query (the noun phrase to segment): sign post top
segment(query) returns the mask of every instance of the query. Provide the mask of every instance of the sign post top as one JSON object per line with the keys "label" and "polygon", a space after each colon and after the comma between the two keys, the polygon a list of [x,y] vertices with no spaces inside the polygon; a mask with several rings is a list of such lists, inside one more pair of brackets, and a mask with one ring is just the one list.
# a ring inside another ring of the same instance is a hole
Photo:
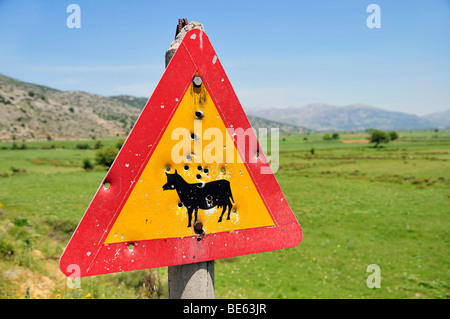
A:
{"label": "sign post top", "polygon": [[98,190],[60,259],[61,270],[68,276],[72,275],[73,265],[77,265],[80,270],[76,277],[198,262],[297,246],[301,239],[302,231],[280,188],[260,147],[254,133],[207,35],[199,28],[188,31]]}

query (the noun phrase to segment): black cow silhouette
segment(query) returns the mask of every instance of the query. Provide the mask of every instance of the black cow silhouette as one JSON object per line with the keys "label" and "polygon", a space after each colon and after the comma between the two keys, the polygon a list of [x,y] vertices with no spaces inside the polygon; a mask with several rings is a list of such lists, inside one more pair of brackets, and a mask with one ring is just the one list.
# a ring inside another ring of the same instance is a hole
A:
{"label": "black cow silhouette", "polygon": [[230,220],[230,213],[233,205],[231,200],[234,202],[229,181],[225,180],[219,180],[206,183],[195,183],[191,184],[187,182],[176,171],[173,175],[166,172],[167,179],[167,183],[162,186],[163,190],[176,190],[182,204],[187,208],[188,218],[188,227],[191,227],[192,213],[195,212],[195,223],[197,220],[197,215],[198,209],[210,209],[214,207],[223,207],[223,210],[218,221],[221,222],[224,214],[228,207],[228,213],[227,220]]}

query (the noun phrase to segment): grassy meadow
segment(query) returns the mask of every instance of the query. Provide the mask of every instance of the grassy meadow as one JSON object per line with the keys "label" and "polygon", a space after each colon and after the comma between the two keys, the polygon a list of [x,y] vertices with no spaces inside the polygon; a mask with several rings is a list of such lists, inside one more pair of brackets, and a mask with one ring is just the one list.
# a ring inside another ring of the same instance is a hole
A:
{"label": "grassy meadow", "polygon": [[[419,131],[415,132],[399,132],[399,139],[374,149],[366,141],[367,133],[341,133],[338,140],[323,140],[323,133],[280,135],[280,164],[276,177],[303,230],[303,242],[296,248],[218,260],[215,264],[215,284],[216,298],[450,298],[450,237],[448,233],[450,222],[450,131]],[[0,142],[0,298],[167,298],[167,267],[83,278],[80,289],[67,288],[66,278],[59,270],[58,259],[106,173],[105,168],[97,166],[90,170],[83,169],[83,160],[88,159],[94,163],[96,141],[51,141],[34,142]],[[381,289],[371,289],[366,286],[367,267],[372,264],[379,265],[381,273]],[[101,140],[103,145],[115,145],[117,139]],[[86,144],[90,147],[86,149],[79,144]]]}

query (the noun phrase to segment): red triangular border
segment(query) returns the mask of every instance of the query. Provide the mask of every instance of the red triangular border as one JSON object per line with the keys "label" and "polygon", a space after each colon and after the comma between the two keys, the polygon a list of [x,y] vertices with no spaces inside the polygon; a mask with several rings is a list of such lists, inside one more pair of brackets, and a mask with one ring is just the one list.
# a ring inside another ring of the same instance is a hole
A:
{"label": "red triangular border", "polygon": [[[133,270],[192,263],[298,246],[302,238],[302,231],[273,174],[261,174],[261,167],[269,167],[268,162],[259,160],[255,163],[245,163],[259,193],[274,220],[275,226],[247,229],[238,231],[207,234],[200,242],[195,236],[190,237],[137,241],[132,251],[128,248],[129,242],[104,245],[104,241],[134,186],[145,167],[176,109],[196,73],[200,75],[226,127],[243,128],[244,130],[251,127],[223,68],[206,34],[202,30],[194,29],[187,33],[168,66],[154,92],[145,107],[98,190],[60,259],[60,268],[66,276],[79,277]],[[254,154],[259,148],[259,143],[248,143],[249,147],[254,144],[257,149],[247,149],[248,154]],[[107,190],[102,186],[106,183],[111,184]],[[248,157],[241,153],[242,159]],[[251,138],[257,139],[253,134]]]}

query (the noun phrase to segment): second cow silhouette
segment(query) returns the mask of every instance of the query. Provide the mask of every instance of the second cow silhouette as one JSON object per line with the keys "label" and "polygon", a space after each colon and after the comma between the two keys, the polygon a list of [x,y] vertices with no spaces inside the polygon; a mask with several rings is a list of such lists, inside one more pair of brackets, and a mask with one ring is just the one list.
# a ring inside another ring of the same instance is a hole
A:
{"label": "second cow silhouette", "polygon": [[228,208],[227,220],[230,220],[230,214],[234,201],[231,190],[230,183],[228,180],[219,180],[206,183],[195,183],[191,184],[185,181],[182,176],[177,173],[176,169],[174,174],[166,173],[167,179],[167,183],[162,186],[163,190],[176,190],[182,204],[187,208],[188,218],[188,227],[191,227],[192,213],[195,212],[194,224],[197,220],[197,215],[198,209],[202,209],[206,210],[215,207],[224,207],[218,221],[221,222],[225,212]]}

